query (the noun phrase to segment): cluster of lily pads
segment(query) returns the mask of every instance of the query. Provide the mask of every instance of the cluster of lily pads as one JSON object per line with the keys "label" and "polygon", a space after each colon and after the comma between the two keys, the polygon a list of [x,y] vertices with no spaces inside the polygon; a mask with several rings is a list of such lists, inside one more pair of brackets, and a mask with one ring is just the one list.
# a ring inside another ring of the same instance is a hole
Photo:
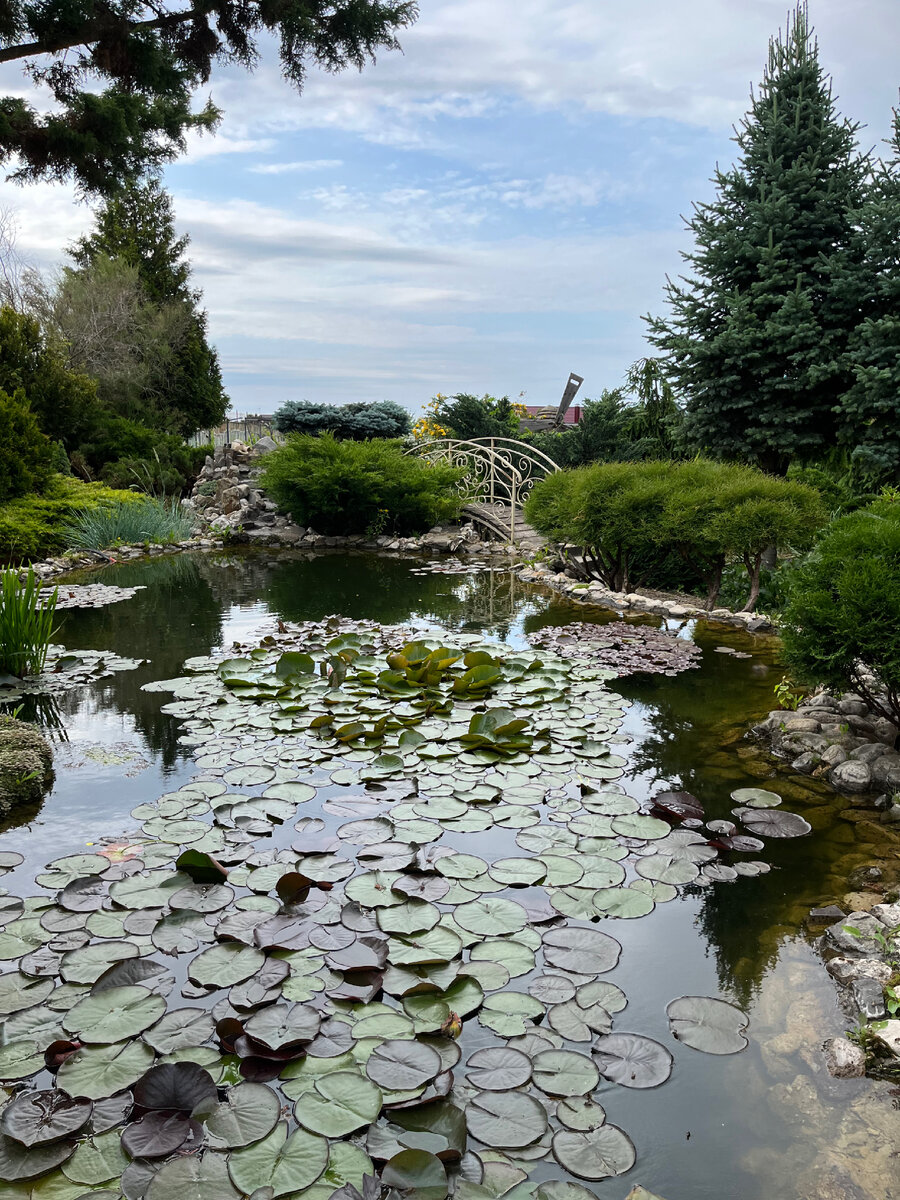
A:
{"label": "cluster of lily pads", "polygon": [[74,688],[103,679],[115,672],[135,669],[145,660],[126,658],[109,651],[87,650],[71,651],[60,645],[50,645],[43,671],[38,675],[19,677],[11,675],[0,675],[0,704],[12,703],[26,695],[52,696],[61,694]]}
{"label": "cluster of lily pads", "polygon": [[664,629],[620,621],[603,624],[580,622],[549,626],[528,635],[528,640],[533,646],[553,651],[557,655],[603,668],[618,676],[640,672],[673,676],[685,670],[699,667],[703,651],[693,641],[678,637]]}
{"label": "cluster of lily pads", "polygon": [[[601,1082],[634,1090],[662,1085],[673,1070],[676,1043],[711,1054],[732,1054],[746,1046],[746,1014],[718,997],[679,996],[667,1006],[672,1048],[627,1028],[627,996],[611,979],[623,947],[608,930],[614,918],[636,918],[677,897],[679,886],[760,873],[768,864],[740,858],[763,845],[728,822],[708,822],[689,793],[662,793],[646,811],[621,788],[625,760],[615,752],[625,701],[607,690],[606,674],[550,653],[514,652],[461,636],[451,648],[429,638],[397,648],[396,632],[365,623],[325,622],[270,635],[242,657],[190,659],[187,677],[147,686],[175,693],[164,709],[180,719],[201,771],[183,788],[133,810],[141,831],[98,852],[58,858],[36,879],[37,895],[0,897],[0,1014],[3,1018],[0,1072],[7,1099],[0,1113],[0,1178],[4,1200],[114,1200],[220,1200],[375,1196],[375,1186],[420,1200],[495,1200],[513,1189],[537,1200],[591,1200],[581,1183],[624,1173],[635,1164],[635,1146],[596,1098]],[[736,812],[749,831],[787,836],[774,792],[735,792]],[[532,1165],[553,1158],[566,1178],[529,1182]],[[6,854],[0,870],[14,870],[19,856]]]}
{"label": "cluster of lily pads", "polygon": [[56,593],[56,610],[75,608],[99,608],[132,598],[138,591],[143,590],[143,586],[125,587],[100,583],[82,584],[66,584],[43,589],[40,594],[40,600],[48,600]]}

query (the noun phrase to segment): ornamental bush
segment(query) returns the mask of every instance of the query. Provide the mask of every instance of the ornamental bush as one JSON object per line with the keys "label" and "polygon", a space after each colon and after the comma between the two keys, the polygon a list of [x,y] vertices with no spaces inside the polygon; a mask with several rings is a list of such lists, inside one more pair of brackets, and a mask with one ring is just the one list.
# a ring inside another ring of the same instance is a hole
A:
{"label": "ornamental bush", "polygon": [[900,501],[883,500],[831,522],[806,560],[791,572],[783,621],[784,659],[804,681],[859,693],[873,709],[900,726]]}
{"label": "ornamental bush", "polygon": [[0,389],[0,502],[40,490],[45,486],[50,476],[53,445],[40,430],[21,389],[16,390],[12,395]]}
{"label": "ornamental bush", "polygon": [[292,514],[294,521],[328,535],[387,533],[407,535],[425,531],[433,525],[457,517],[462,500],[456,489],[464,472],[444,464],[431,465],[416,456],[404,454],[401,443],[389,440],[339,441],[328,433],[317,436],[294,433],[285,443],[266,457],[261,484],[283,510]]}
{"label": "ornamental bush", "polygon": [[318,434],[330,432],[339,439],[361,440],[369,438],[397,438],[405,436],[410,431],[411,419],[409,412],[396,403],[388,401],[372,402],[356,402],[341,406],[290,400],[277,411],[274,418],[275,429],[284,434],[297,433]]}
{"label": "ornamental bush", "polygon": [[80,514],[120,503],[139,503],[142,498],[138,493],[111,489],[99,483],[86,483],[71,476],[58,474],[53,476],[42,495],[28,495],[0,504],[0,560],[4,563],[18,563],[42,558],[65,550],[68,546],[64,531],[67,525]]}
{"label": "ornamental bush", "polygon": [[654,574],[664,562],[670,572],[673,557],[682,560],[686,576],[705,582],[709,607],[715,605],[725,564],[737,561],[745,567],[749,584],[746,611],[752,611],[758,599],[762,558],[768,545],[795,550],[808,546],[826,515],[816,492],[805,485],[768,476],[756,469],[698,459],[681,463],[662,461],[599,464],[555,474],[537,484],[525,508],[526,519],[540,532],[557,542],[580,547],[582,569],[615,591],[627,591],[635,585],[661,582]]}

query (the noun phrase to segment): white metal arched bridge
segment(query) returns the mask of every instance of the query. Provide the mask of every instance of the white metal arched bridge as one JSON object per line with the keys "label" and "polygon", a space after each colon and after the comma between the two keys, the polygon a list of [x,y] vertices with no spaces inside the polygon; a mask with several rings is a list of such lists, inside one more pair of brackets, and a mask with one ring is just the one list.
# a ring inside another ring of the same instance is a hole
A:
{"label": "white metal arched bridge", "polygon": [[510,438],[486,438],[462,439],[440,438],[417,443],[408,453],[416,454],[434,463],[440,462],[464,469],[465,473],[457,486],[465,499],[463,513],[493,536],[509,542],[527,551],[536,551],[545,544],[544,539],[524,520],[523,507],[536,482],[560,469],[552,459],[527,443]]}

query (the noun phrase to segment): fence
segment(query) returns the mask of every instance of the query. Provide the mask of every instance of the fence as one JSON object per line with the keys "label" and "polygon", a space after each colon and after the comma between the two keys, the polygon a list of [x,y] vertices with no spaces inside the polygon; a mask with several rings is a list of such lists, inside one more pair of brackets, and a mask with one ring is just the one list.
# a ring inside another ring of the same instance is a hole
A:
{"label": "fence", "polygon": [[211,444],[217,449],[233,442],[245,442],[251,444],[264,436],[270,436],[278,441],[282,440],[281,435],[275,432],[272,418],[263,416],[249,416],[243,418],[227,419],[215,429],[197,431],[188,440],[189,445],[198,447]]}

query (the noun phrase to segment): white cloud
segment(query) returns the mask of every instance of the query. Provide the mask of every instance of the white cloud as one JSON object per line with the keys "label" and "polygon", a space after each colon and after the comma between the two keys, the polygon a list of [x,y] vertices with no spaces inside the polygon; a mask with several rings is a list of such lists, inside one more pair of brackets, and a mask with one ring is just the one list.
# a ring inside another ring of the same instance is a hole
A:
{"label": "white cloud", "polygon": [[289,173],[302,173],[322,171],[339,168],[343,165],[343,159],[313,159],[296,161],[265,163],[256,164],[248,168],[249,172],[267,175],[279,175]]}

